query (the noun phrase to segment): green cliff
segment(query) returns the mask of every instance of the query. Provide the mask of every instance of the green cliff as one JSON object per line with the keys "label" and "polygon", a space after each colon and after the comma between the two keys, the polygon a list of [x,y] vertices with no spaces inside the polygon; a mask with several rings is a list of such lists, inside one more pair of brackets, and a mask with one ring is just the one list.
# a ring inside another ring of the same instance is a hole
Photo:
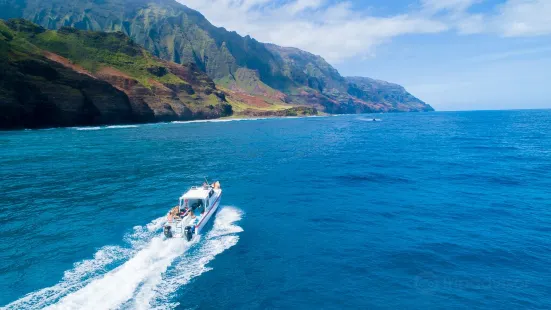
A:
{"label": "green cliff", "polygon": [[213,81],[194,65],[180,65],[164,61],[153,56],[120,32],[108,33],[83,31],[64,27],[57,31],[50,31],[24,20],[9,20],[0,24],[0,128],[27,128],[127,123],[212,118],[232,115],[232,109],[225,97],[225,93],[217,89]]}
{"label": "green cliff", "polygon": [[244,94],[262,97],[267,104],[282,103],[307,104],[330,113],[348,113],[408,111],[431,111],[431,107],[418,100],[400,101],[402,97],[415,98],[410,94],[400,96],[395,93],[395,89],[378,86],[378,95],[374,96],[367,82],[354,83],[343,77],[321,57],[293,48],[286,48],[259,42],[248,36],[243,37],[234,32],[213,26],[200,13],[172,0],[97,0],[91,1],[77,0],[69,2],[58,0],[4,0],[0,5],[0,18],[23,17],[50,29],[56,29],[66,26],[89,30],[114,32],[121,31],[159,58],[181,64],[194,63],[217,83],[236,94],[236,100],[246,101]]}

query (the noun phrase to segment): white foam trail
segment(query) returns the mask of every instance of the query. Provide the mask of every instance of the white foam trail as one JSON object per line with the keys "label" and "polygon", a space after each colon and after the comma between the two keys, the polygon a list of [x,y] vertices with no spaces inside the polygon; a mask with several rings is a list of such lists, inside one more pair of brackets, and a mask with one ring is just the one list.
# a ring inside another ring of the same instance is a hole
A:
{"label": "white foam trail", "polygon": [[109,129],[116,129],[131,128],[135,128],[139,126],[137,125],[110,125],[112,126],[107,126],[104,128]]}
{"label": "white foam trail", "polygon": [[165,272],[175,258],[184,253],[193,243],[189,243],[182,239],[174,239],[164,240],[159,236],[152,239],[149,244],[121,266],[88,284],[83,288],[62,298],[58,303],[47,308],[48,309],[113,309],[118,307],[133,297],[134,293],[141,283],[151,278],[158,277]]}
{"label": "white foam trail", "polygon": [[144,247],[153,236],[155,236],[157,231],[161,229],[166,220],[166,217],[161,217],[156,219],[144,226],[136,226],[132,229],[134,230],[132,234],[127,235],[124,239],[127,243],[131,244],[133,248],[138,250]]}
{"label": "white foam trail", "polygon": [[126,236],[124,239],[130,241],[131,247],[109,246],[103,247],[97,251],[92,259],[88,259],[74,264],[74,268],[65,272],[63,278],[58,284],[30,293],[19,299],[7,305],[3,309],[36,309],[43,308],[56,302],[64,296],[80,289],[95,279],[106,273],[110,266],[121,262],[130,257],[150,239],[159,233],[159,230],[165,217],[161,217],[144,226],[136,226],[133,233]]}
{"label": "white foam trail", "polygon": [[70,127],[79,131],[89,131],[96,130],[111,129],[115,129],[134,128],[139,127],[139,125],[111,125],[107,126],[103,126],[87,127]]}
{"label": "white foam trail", "polygon": [[102,127],[72,127],[75,129],[81,131],[100,130],[102,129]]}
{"label": "white foam trail", "polygon": [[[233,223],[241,219],[242,211],[232,207],[225,207],[220,209],[215,219],[213,227],[204,237],[198,236],[191,242],[180,239],[164,239],[159,233],[165,218],[159,218],[144,226],[135,226],[132,234],[125,237],[125,241],[131,245],[129,248],[114,246],[105,247],[96,253],[93,259],[77,263],[73,269],[66,272],[62,281],[56,285],[30,294],[6,306],[6,309],[34,309],[38,308],[55,309],[106,309],[129,308],[135,309],[172,308],[178,305],[170,300],[178,288],[186,284],[192,279],[209,270],[206,266],[214,257],[237,243],[239,238],[237,234],[243,229]],[[188,255],[183,255],[192,247],[198,247]]]}
{"label": "white foam trail", "polygon": [[219,254],[237,244],[239,238],[237,234],[243,231],[244,229],[234,224],[242,218],[242,211],[232,207],[224,207],[217,214],[212,230],[208,232],[204,238],[205,240],[198,245],[198,250],[191,255],[187,255],[175,263],[174,267],[163,275],[150,280],[143,285],[136,295],[131,309],[170,309],[175,307],[179,304],[172,301],[172,300],[177,289],[185,285],[194,278],[212,269],[206,266],[212,260]]}
{"label": "white foam trail", "polygon": [[247,121],[264,120],[270,118],[264,117],[262,118],[243,118],[223,119],[213,119],[201,120],[181,121],[173,121],[170,123],[177,124],[200,123],[207,123],[214,122],[212,123],[221,122],[228,122]]}

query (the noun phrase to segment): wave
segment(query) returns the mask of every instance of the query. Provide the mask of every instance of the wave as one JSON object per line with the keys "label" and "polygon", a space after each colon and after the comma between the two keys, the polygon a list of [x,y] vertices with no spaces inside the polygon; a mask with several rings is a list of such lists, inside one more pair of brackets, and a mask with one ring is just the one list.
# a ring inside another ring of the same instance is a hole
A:
{"label": "wave", "polygon": [[237,244],[240,236],[236,235],[244,230],[242,228],[234,224],[242,218],[242,212],[238,209],[231,207],[226,207],[218,212],[212,230],[205,235],[204,241],[200,243],[198,249],[191,255],[187,255],[182,257],[176,262],[172,268],[161,277],[156,277],[145,283],[138,292],[134,301],[130,308],[139,309],[156,309],[160,308],[164,309],[177,307],[179,303],[173,301],[176,293],[177,289],[187,284],[194,278],[199,276],[205,272],[212,270],[212,268],[205,266],[219,254]]}
{"label": "wave", "polygon": [[116,129],[131,128],[135,128],[140,126],[137,125],[112,125],[104,127],[107,129]]}
{"label": "wave", "polygon": [[272,119],[290,119],[313,118],[322,118],[328,116],[320,115],[308,115],[306,116],[282,116],[260,117],[242,118],[220,119],[211,119],[201,120],[179,121],[172,121],[171,124],[178,124],[199,123],[205,123],[228,122],[252,121]]}
{"label": "wave", "polygon": [[170,123],[174,124],[178,124],[199,123],[205,123],[228,122],[247,121],[264,120],[269,118],[267,117],[263,117],[261,118],[244,118],[224,119],[212,119],[200,120],[180,121],[173,121]]}
{"label": "wave", "polygon": [[382,119],[374,118],[369,118],[361,117],[363,118],[359,118],[357,119],[361,121],[374,122],[378,122],[382,121]]}
{"label": "wave", "polygon": [[81,131],[100,130],[102,129],[102,127],[73,127],[73,129]]}
{"label": "wave", "polygon": [[130,247],[116,246],[107,246],[103,247],[97,251],[92,259],[85,260],[75,263],[73,269],[64,272],[62,280],[56,285],[30,293],[19,299],[5,306],[5,309],[16,309],[43,308],[56,302],[64,296],[78,290],[83,287],[94,279],[106,273],[109,267],[119,264],[133,255],[143,244],[149,238],[158,234],[159,229],[155,224],[164,220],[164,216],[155,220],[145,226],[140,226],[134,227],[133,233],[126,235],[124,239],[129,241]]}
{"label": "wave", "polygon": [[104,126],[84,127],[71,127],[71,129],[74,129],[80,131],[90,131],[108,129],[115,129],[134,128],[139,127],[139,125],[110,125],[108,126]]}
{"label": "wave", "polygon": [[[242,211],[232,207],[223,207],[216,216],[213,227],[204,237],[199,236],[191,242],[180,239],[165,239],[160,235],[164,218],[159,218],[144,226],[137,226],[123,239],[128,246],[107,246],[100,249],[91,259],[76,263],[73,269],[66,271],[62,280],[58,284],[29,294],[5,306],[5,309],[40,308],[55,309],[108,309],[125,308],[148,309],[154,307],[170,307],[178,305],[169,299],[179,287],[186,284],[192,279],[209,270],[206,264],[219,254],[236,244],[239,238],[236,234],[242,231],[241,227],[233,224],[241,219]],[[188,249],[198,248],[187,255]]]}

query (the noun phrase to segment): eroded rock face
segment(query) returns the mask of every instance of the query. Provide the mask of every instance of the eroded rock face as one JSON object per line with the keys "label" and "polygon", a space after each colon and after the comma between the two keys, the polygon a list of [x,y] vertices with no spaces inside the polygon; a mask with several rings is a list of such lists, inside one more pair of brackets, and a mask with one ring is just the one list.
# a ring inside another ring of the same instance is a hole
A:
{"label": "eroded rock face", "polygon": [[[104,71],[94,77],[75,71],[49,59],[34,59],[9,64],[0,69],[0,128],[6,129],[80,126],[133,123],[216,118],[232,115],[231,105],[224,103],[215,104],[193,110],[180,98],[179,94],[189,95],[192,86],[170,88],[162,84],[154,85],[150,88],[145,87],[132,78]],[[219,102],[225,101],[220,97]]]}
{"label": "eroded rock face", "polygon": [[[216,89],[214,82],[194,65],[184,66],[163,61],[148,54],[121,33],[96,33],[64,28],[57,33],[57,45],[52,48],[42,35],[47,35],[46,30],[25,20],[11,20],[6,23],[0,20],[0,129],[78,126],[215,118],[232,115],[233,111],[222,92]],[[89,51],[82,46],[87,44],[104,57],[94,59],[95,65],[89,70],[61,55],[69,56]],[[118,61],[121,53],[130,56],[124,64],[131,63],[128,59],[147,64],[146,67],[122,67],[133,73],[126,73],[109,65],[109,61]],[[71,47],[59,47],[61,42]],[[54,51],[42,49],[51,47]],[[148,73],[140,74],[135,71]]]}
{"label": "eroded rock face", "polygon": [[74,71],[50,60],[31,59],[23,61],[5,64],[0,72],[0,127],[5,129],[14,128],[32,128],[108,124],[129,123],[152,120],[146,116],[142,117],[135,114],[127,96],[122,92],[108,83]]}
{"label": "eroded rock face", "polygon": [[316,108],[310,107],[294,107],[289,109],[274,111],[261,111],[249,109],[242,112],[242,114],[246,116],[261,117],[279,117],[300,116],[304,116],[317,115],[318,112]]}
{"label": "eroded rock face", "polygon": [[155,66],[147,69],[148,71],[149,72],[154,75],[160,77],[165,76],[169,72],[167,68],[159,66]]}
{"label": "eroded rock face", "polygon": [[[227,104],[224,94],[216,90],[214,83],[203,72],[193,72],[194,66],[188,67],[166,62],[167,67],[160,67],[167,70],[163,75],[172,73],[193,84],[186,83],[182,84],[161,83],[153,80],[148,81],[150,85],[146,87],[135,79],[116,69],[105,67],[94,74],[97,78],[107,82],[116,87],[127,95],[134,110],[143,112],[147,110],[151,111],[154,121],[161,121],[187,120],[209,118],[216,118],[232,115],[231,105]],[[206,96],[216,95],[215,103],[205,106],[201,104]]]}
{"label": "eroded rock face", "polygon": [[348,87],[348,93],[368,104],[381,104],[383,111],[410,112],[433,111],[432,107],[406,91],[406,89],[400,85],[379,80],[363,77],[347,77]]}
{"label": "eroded rock face", "polygon": [[[207,73],[212,79],[237,92],[244,92],[250,95],[265,94],[268,87],[270,96],[279,92],[283,94],[281,101],[298,104],[309,104],[313,101],[317,103],[313,106],[330,113],[429,111],[433,110],[430,106],[408,94],[400,95],[391,88],[379,88],[377,94],[362,86],[366,83],[352,83],[321,57],[298,49],[259,42],[249,36],[244,37],[213,25],[201,14],[173,0],[104,0],[100,1],[72,0],[70,5],[66,5],[66,0],[2,0],[0,4],[0,18],[15,17],[24,17],[49,29],[57,29],[64,26],[70,26],[80,29],[108,31],[119,31],[127,35],[155,55],[165,60],[182,64],[194,62],[199,70]],[[166,72],[161,68],[152,67],[148,71],[156,76],[162,76]],[[238,87],[242,82],[257,84],[251,87]],[[251,76],[250,72],[255,72],[255,76]],[[309,91],[303,93],[303,88]]]}

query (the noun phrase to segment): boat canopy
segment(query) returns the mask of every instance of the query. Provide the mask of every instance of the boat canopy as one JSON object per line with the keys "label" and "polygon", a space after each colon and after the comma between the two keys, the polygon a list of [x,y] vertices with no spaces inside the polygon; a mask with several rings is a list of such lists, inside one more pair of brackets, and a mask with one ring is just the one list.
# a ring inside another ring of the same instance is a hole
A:
{"label": "boat canopy", "polygon": [[180,198],[182,199],[205,199],[209,198],[209,194],[212,189],[211,187],[203,188],[205,187],[193,187]]}

